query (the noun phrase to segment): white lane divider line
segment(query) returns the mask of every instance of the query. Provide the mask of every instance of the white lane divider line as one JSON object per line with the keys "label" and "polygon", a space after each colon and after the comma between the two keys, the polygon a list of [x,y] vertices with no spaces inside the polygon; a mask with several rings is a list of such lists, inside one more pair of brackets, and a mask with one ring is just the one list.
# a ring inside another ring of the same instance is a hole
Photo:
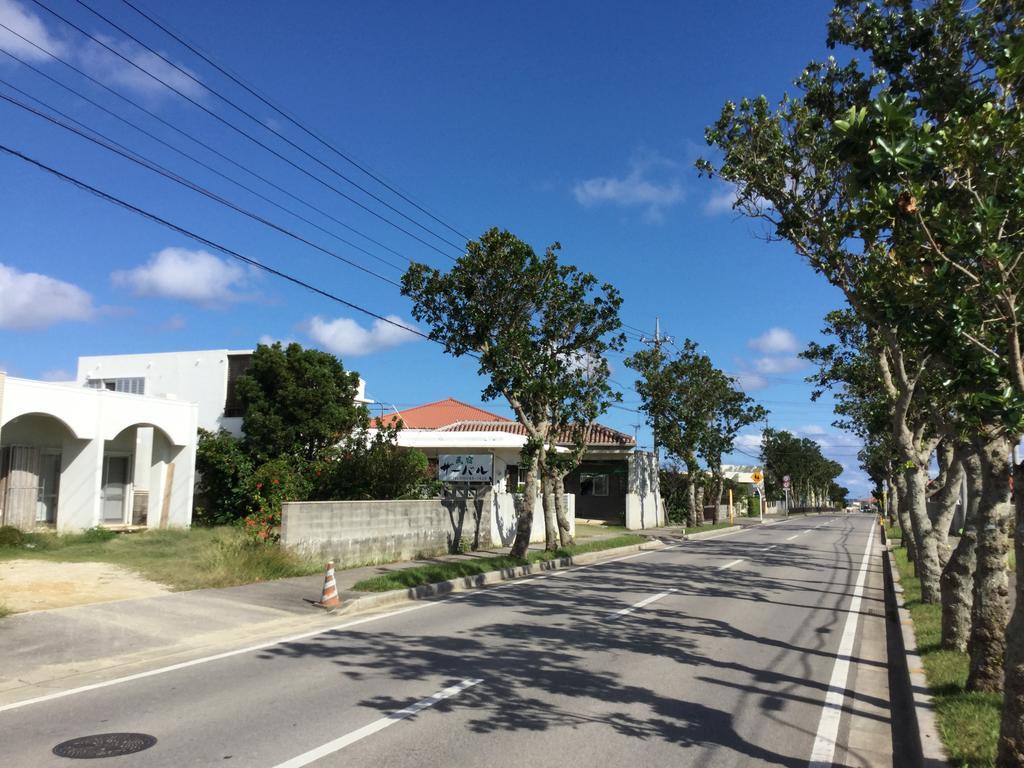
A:
{"label": "white lane divider line", "polygon": [[847,614],[847,619],[836,656],[831,678],[810,759],[809,768],[828,768],[832,766],[849,672],[851,657],[856,636],[860,609],[875,529],[872,524]]}
{"label": "white lane divider line", "polygon": [[299,768],[343,749],[348,746],[412,716],[481,682],[481,679],[468,679],[444,689],[424,699],[354,731],[278,765],[274,768]]}
{"label": "white lane divider line", "polygon": [[740,558],[719,567],[717,570],[723,570],[731,568],[731,567],[744,561],[744,558]]}
{"label": "white lane divider line", "polygon": [[613,621],[620,617],[628,614],[638,609],[642,608],[675,592],[678,591],[675,587],[664,592],[652,596],[640,601],[632,606],[613,612],[606,617],[605,621]]}
{"label": "white lane divider line", "polygon": [[796,538],[802,534],[794,534],[786,539],[786,541],[790,541]]}
{"label": "white lane divider line", "polygon": [[769,551],[775,548],[778,545],[772,545],[765,548],[764,551]]}

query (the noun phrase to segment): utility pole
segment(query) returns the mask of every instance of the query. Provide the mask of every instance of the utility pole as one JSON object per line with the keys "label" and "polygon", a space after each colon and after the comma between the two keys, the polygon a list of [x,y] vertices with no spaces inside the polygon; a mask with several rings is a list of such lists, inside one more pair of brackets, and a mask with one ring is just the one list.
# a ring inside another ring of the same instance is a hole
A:
{"label": "utility pole", "polygon": [[[675,338],[660,333],[660,317],[656,317],[655,328],[655,332],[653,337],[641,337],[641,343],[652,347],[655,351],[660,353],[662,344],[672,344]],[[653,450],[655,461],[655,467],[660,471],[660,446],[658,440],[659,416],[656,412],[652,414],[653,444]]]}

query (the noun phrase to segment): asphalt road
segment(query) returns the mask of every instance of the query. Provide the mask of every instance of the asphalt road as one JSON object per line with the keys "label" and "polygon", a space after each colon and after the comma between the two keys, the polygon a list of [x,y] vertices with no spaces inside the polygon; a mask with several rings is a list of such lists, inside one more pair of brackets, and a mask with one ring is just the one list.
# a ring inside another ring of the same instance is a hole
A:
{"label": "asphalt road", "polygon": [[[378,766],[420,768],[424,766],[808,766],[859,578],[873,515],[806,518],[494,587],[350,622],[348,628],[0,712],[0,763],[6,766],[66,766],[73,763],[50,752],[61,741],[96,733],[139,732],[157,737],[156,745],[134,755],[92,761],[94,766]],[[847,697],[845,718],[866,696]],[[881,599],[869,590],[863,603]]]}

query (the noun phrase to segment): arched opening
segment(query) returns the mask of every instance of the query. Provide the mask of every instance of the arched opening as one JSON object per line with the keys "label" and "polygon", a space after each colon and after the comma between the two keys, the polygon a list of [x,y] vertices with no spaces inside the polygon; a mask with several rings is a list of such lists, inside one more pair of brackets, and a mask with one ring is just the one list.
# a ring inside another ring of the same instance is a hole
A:
{"label": "arched opening", "polygon": [[60,479],[66,460],[66,451],[74,452],[81,442],[63,420],[46,413],[33,412],[14,417],[0,428],[0,523],[25,529],[56,524],[61,484]]}

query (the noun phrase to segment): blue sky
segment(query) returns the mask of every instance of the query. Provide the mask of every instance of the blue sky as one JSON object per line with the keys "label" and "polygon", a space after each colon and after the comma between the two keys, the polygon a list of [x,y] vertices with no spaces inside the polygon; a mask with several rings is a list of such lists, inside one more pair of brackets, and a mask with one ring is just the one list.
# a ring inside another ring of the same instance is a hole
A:
{"label": "blue sky", "polygon": [[[692,162],[704,151],[703,132],[725,100],[764,94],[778,98],[809,60],[823,57],[827,2],[646,3],[639,7],[620,3],[212,3],[133,0],[354,158],[462,232],[475,237],[492,225],[509,229],[539,249],[558,239],[565,259],[615,284],[624,293],[623,321],[652,331],[655,316],[675,339],[692,338],[770,410],[769,424],[818,439],[828,454],[849,468],[841,480],[858,495],[867,491],[852,439],[833,430],[829,399],[812,405],[795,352],[817,337],[824,313],[841,305],[841,297],[784,245],[763,242],[756,227],[730,213],[728,188],[696,176]],[[42,173],[20,161],[0,154],[0,365],[16,376],[59,378],[74,370],[76,355],[251,346],[261,339],[294,340],[335,352],[367,381],[369,396],[400,408],[450,396],[479,404],[481,385],[471,362],[448,359],[437,347],[244,266]],[[0,26],[0,46],[184,151],[390,262],[403,263],[395,254],[444,267],[447,259],[259,148],[27,0],[0,0],[1,22],[236,161],[235,167],[60,65]],[[408,323],[411,309],[393,286],[328,257],[1,101],[0,142],[352,302]],[[0,79],[213,191],[393,280],[401,271],[374,260],[170,151],[0,54]],[[459,239],[317,145],[117,0],[86,0],[97,10],[306,149],[457,244]],[[457,252],[334,177],[70,0],[41,1],[208,108],[451,255]],[[624,405],[602,421],[631,434],[639,421],[631,373],[613,356],[614,379],[624,385]],[[333,217],[331,221],[246,174],[259,174]],[[752,429],[739,448],[756,456],[758,436]],[[381,244],[344,232],[340,221]],[[24,98],[0,83],[0,93]]]}

